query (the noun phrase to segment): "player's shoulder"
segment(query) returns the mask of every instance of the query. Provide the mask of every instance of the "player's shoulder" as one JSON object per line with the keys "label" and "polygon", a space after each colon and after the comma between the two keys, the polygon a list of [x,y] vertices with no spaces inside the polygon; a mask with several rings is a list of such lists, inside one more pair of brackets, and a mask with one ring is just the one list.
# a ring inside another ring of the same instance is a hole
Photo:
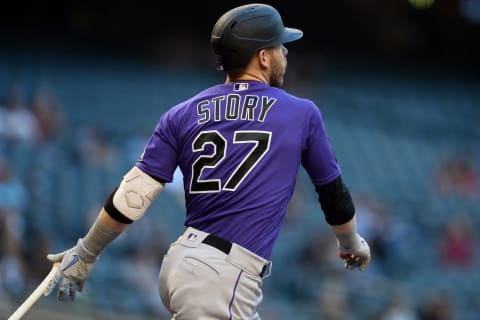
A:
{"label": "player's shoulder", "polygon": [[311,99],[303,97],[301,97],[281,88],[276,88],[278,97],[285,101],[287,103],[293,106],[298,110],[303,109],[306,111],[318,111],[319,109],[316,103]]}

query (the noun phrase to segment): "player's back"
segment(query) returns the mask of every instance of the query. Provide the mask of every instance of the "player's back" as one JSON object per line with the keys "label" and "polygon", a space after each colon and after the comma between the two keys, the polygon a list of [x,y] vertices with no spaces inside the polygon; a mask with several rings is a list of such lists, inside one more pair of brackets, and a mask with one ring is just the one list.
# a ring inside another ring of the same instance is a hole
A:
{"label": "player's back", "polygon": [[297,173],[305,152],[309,149],[313,130],[322,129],[320,112],[311,101],[297,98],[280,89],[255,81],[242,81],[215,86],[172,108],[161,119],[158,127],[163,140],[168,140],[176,151],[178,164],[184,176],[187,212],[186,225],[223,237],[239,244],[264,257],[269,257],[295,187]]}

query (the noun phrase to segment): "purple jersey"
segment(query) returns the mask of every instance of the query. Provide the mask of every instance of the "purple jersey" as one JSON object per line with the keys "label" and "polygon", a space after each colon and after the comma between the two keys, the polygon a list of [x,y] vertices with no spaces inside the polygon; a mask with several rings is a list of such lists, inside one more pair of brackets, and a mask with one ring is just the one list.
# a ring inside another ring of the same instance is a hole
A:
{"label": "purple jersey", "polygon": [[158,179],[171,183],[174,171],[178,165],[183,174],[187,210],[185,224],[234,242],[265,258],[269,259],[294,190],[299,166],[303,165],[314,185],[322,185],[330,182],[340,175],[340,170],[326,132],[321,112],[312,101],[296,97],[280,89],[255,81],[240,81],[216,86],[207,89],[188,100],[178,104],[162,115],[137,165],[141,170]]}

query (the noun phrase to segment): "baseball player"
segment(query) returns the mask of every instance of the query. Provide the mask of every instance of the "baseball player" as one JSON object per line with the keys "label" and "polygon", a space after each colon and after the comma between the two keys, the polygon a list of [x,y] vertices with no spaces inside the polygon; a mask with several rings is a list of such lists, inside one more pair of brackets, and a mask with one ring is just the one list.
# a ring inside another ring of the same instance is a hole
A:
{"label": "baseball player", "polygon": [[262,300],[262,280],[270,274],[272,263],[269,259],[294,190],[298,170],[302,165],[310,177],[326,220],[337,240],[340,255],[347,269],[364,269],[370,261],[369,245],[356,231],[355,208],[348,190],[342,180],[340,167],[332,150],[320,110],[312,101],[294,96],[281,89],[287,65],[287,50],[284,44],[300,39],[303,35],[302,30],[285,27],[278,11],[273,6],[262,4],[248,4],[231,9],[219,18],[212,30],[211,46],[218,59],[218,69],[226,72],[226,83],[213,86],[174,106],[161,116],[140,158],[109,197],[86,235],[80,238],[74,247],[61,253],[48,255],[49,261],[62,263],[55,280],[60,283],[57,297],[62,301],[67,294],[72,300],[82,287],[103,249],[133,222],[141,218],[170,181],[177,166],[183,173],[186,205],[185,230],[170,247],[162,262],[158,281],[161,300],[174,319],[259,319],[258,310]]}

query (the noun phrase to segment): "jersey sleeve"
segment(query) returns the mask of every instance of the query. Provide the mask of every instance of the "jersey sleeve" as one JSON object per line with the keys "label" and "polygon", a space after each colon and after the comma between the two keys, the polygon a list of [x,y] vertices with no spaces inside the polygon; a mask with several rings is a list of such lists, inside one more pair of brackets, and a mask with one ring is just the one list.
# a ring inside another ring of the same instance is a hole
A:
{"label": "jersey sleeve", "polygon": [[319,186],[329,183],[341,175],[341,170],[327,134],[323,116],[320,110],[316,107],[313,107],[309,118],[306,122],[306,142],[304,151],[302,155],[302,164],[309,175],[314,185]]}
{"label": "jersey sleeve", "polygon": [[171,114],[167,112],[161,117],[152,134],[148,140],[140,159],[136,162],[136,166],[140,168],[144,172],[157,179],[167,182],[171,182],[173,179],[173,174],[177,166],[177,148],[178,148],[176,136],[172,121],[170,121]]}

